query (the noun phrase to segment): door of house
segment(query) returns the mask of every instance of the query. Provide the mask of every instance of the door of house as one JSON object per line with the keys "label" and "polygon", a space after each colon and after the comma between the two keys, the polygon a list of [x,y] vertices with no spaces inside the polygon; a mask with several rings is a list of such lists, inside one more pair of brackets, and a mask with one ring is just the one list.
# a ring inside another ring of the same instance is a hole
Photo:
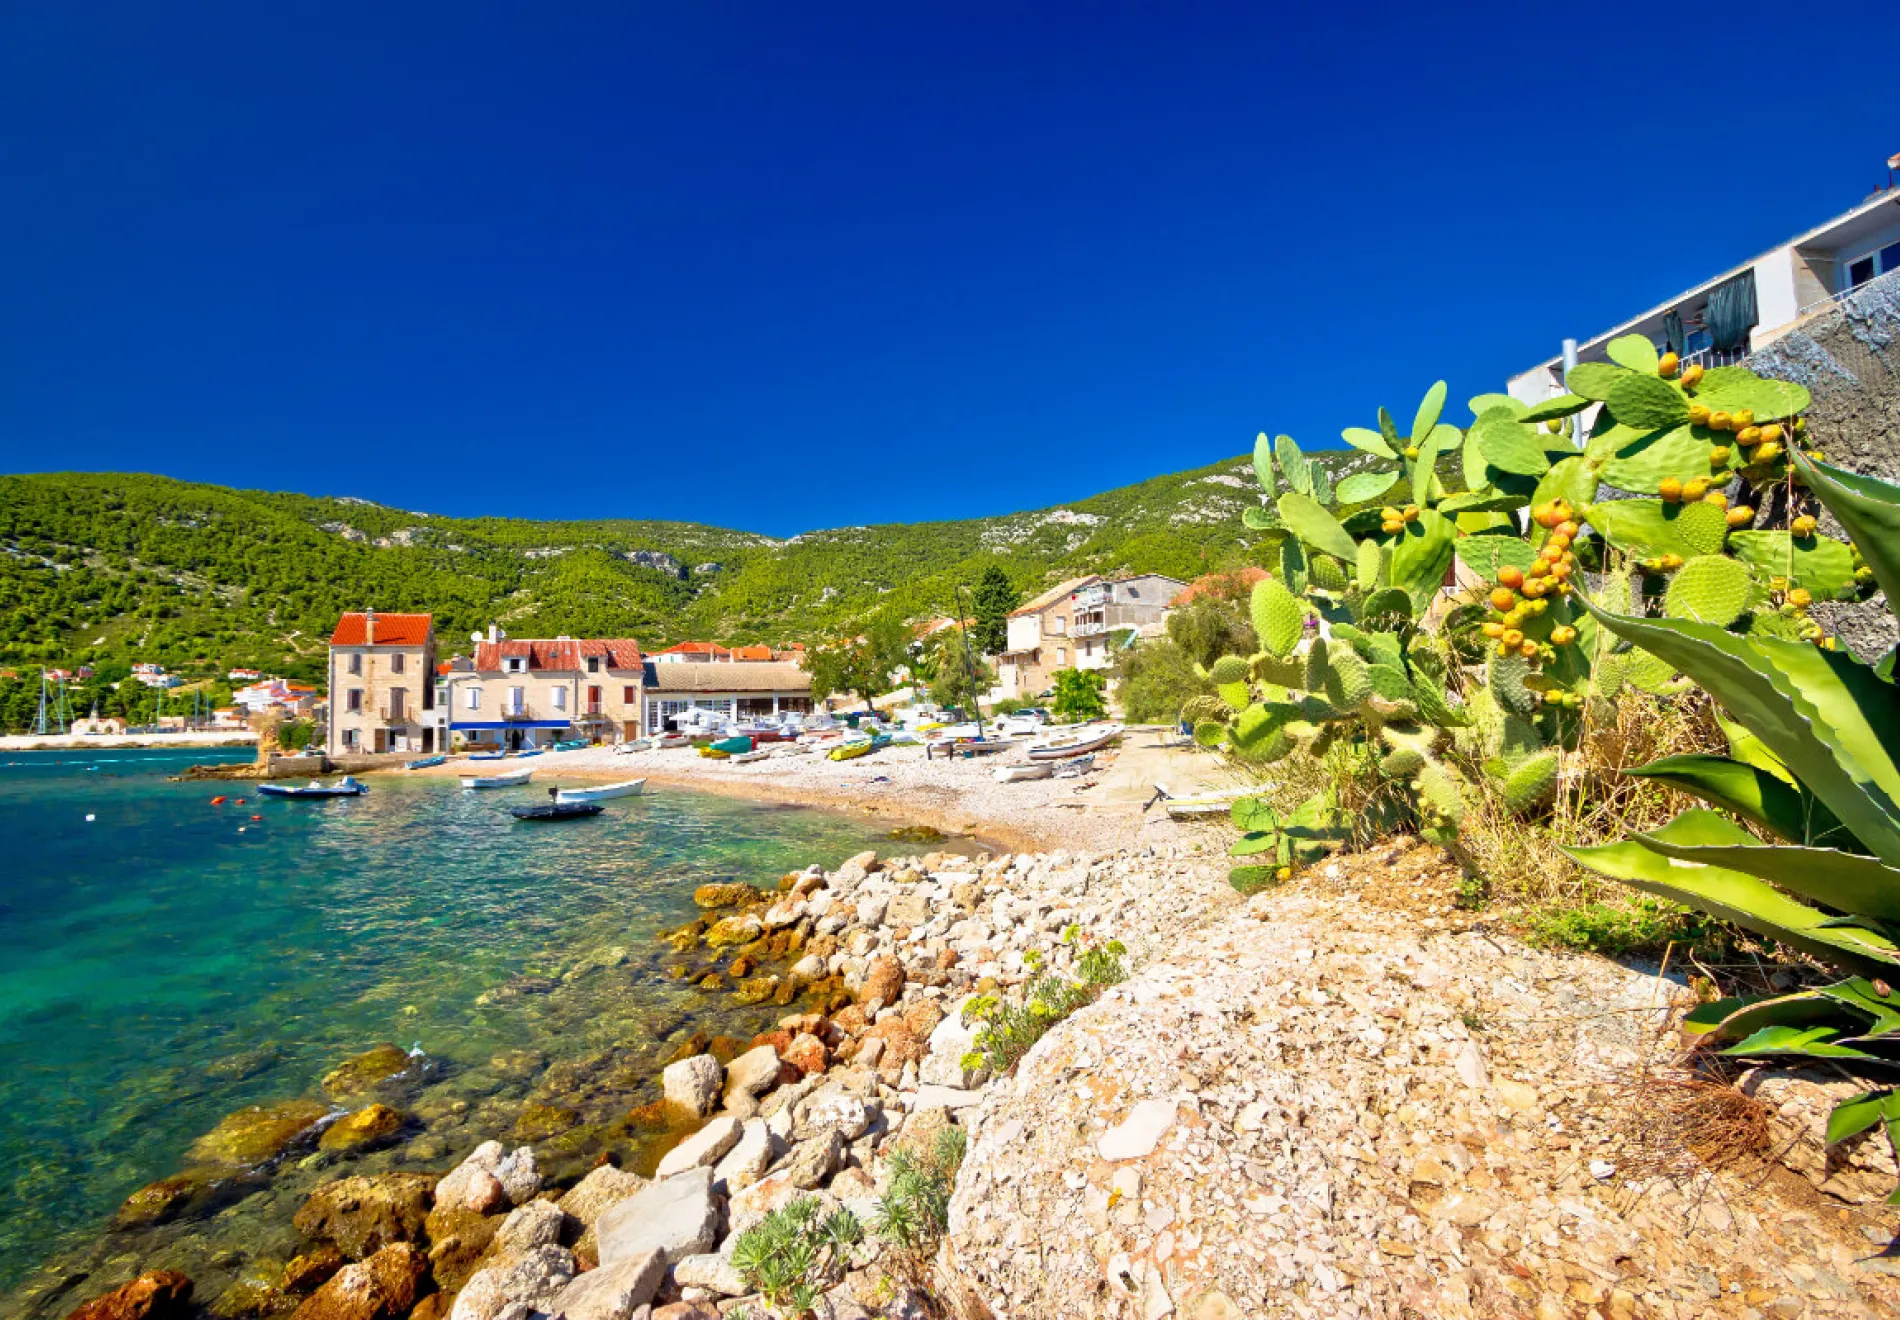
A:
{"label": "door of house", "polygon": [[602,713],[602,687],[598,685],[590,685],[587,690],[587,702],[586,715],[596,715]]}
{"label": "door of house", "polygon": [[522,731],[518,729],[507,729],[505,733],[508,751],[520,752],[522,746]]}

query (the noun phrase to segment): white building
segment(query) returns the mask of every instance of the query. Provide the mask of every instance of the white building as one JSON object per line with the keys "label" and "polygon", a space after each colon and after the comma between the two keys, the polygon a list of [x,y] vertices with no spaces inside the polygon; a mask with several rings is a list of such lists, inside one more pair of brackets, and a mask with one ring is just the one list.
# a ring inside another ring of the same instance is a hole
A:
{"label": "white building", "polygon": [[[1751,260],[1718,275],[1578,344],[1578,361],[1603,361],[1609,341],[1628,334],[1646,334],[1661,351],[1676,350],[1683,360],[1711,366],[1735,363],[1874,280],[1886,281],[1900,271],[1900,188],[1888,187],[1843,214]],[[1562,354],[1510,379],[1509,394],[1530,404],[1564,393]],[[1899,156],[1889,166],[1900,166]]]}

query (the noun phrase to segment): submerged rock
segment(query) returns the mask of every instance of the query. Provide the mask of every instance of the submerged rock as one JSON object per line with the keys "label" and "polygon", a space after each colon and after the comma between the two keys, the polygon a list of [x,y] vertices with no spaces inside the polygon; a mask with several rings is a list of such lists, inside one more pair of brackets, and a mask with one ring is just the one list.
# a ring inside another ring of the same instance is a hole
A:
{"label": "submerged rock", "polygon": [[502,1222],[501,1216],[486,1216],[464,1208],[439,1205],[429,1213],[425,1223],[431,1269],[438,1287],[449,1292],[458,1291],[481,1267]]}
{"label": "submerged rock", "polygon": [[173,1320],[186,1316],[193,1285],[189,1278],[175,1271],[161,1270],[143,1274],[121,1287],[81,1305],[69,1314],[68,1320]]}
{"label": "submerged rock", "polygon": [[513,1133],[515,1139],[528,1142],[541,1141],[558,1135],[576,1126],[580,1121],[580,1114],[571,1108],[536,1102],[531,1102],[524,1106],[515,1123]]}
{"label": "submerged rock", "polygon": [[152,1182],[129,1195],[114,1215],[113,1226],[119,1228],[141,1228],[165,1223],[182,1215],[196,1198],[210,1192],[216,1174],[215,1170],[187,1170],[170,1177]]}
{"label": "submerged rock", "polygon": [[311,1239],[331,1242],[345,1255],[359,1260],[389,1244],[412,1242],[419,1237],[429,1210],[434,1180],[426,1174],[389,1173],[345,1178],[318,1187],[293,1216],[294,1227]]}
{"label": "submerged rock", "polygon": [[723,919],[705,933],[705,944],[714,948],[749,943],[759,938],[765,927],[757,914],[745,913]]}
{"label": "submerged rock", "polygon": [[336,1246],[326,1243],[293,1258],[284,1268],[279,1285],[281,1291],[288,1293],[308,1293],[321,1286],[349,1263]]}
{"label": "submerged rock", "polygon": [[382,1043],[348,1060],[325,1076],[322,1082],[323,1090],[334,1096],[350,1096],[364,1093],[408,1071],[416,1061],[407,1053],[394,1044]]}
{"label": "submerged rock", "polygon": [[308,1100],[291,1100],[267,1106],[250,1106],[227,1115],[213,1130],[198,1139],[190,1149],[190,1159],[205,1164],[244,1168],[260,1165],[276,1159],[313,1132],[314,1126],[330,1112],[324,1104]]}
{"label": "submerged rock", "polygon": [[693,902],[701,908],[714,909],[761,902],[768,896],[746,883],[709,883],[698,887],[693,892]]}
{"label": "submerged rock", "polygon": [[386,1105],[375,1103],[340,1118],[325,1129],[318,1142],[320,1149],[342,1153],[365,1151],[391,1142],[407,1123],[407,1116],[398,1110]]}

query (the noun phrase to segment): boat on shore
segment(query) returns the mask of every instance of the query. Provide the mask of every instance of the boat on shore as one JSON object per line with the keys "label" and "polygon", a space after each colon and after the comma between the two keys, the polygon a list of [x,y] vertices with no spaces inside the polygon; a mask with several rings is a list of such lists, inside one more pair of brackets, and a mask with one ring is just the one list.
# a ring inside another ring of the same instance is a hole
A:
{"label": "boat on shore", "polygon": [[1262,791],[1260,785],[1207,791],[1179,796],[1170,796],[1164,786],[1157,784],[1156,789],[1162,797],[1167,814],[1174,819],[1188,819],[1229,815],[1234,802],[1239,799]]}
{"label": "boat on shore", "polygon": [[1029,763],[1001,766],[992,771],[992,778],[1000,783],[1019,782],[1051,778],[1055,771],[1055,765],[1049,762],[1031,762]]}
{"label": "boat on shore", "polygon": [[407,770],[419,770],[441,765],[446,762],[448,756],[439,754],[407,762],[405,766]]}
{"label": "boat on shore", "polygon": [[624,755],[647,751],[653,748],[655,740],[648,738],[639,738],[619,744],[613,749],[615,755]]}
{"label": "boat on shore", "polygon": [[890,739],[888,735],[879,734],[866,738],[851,739],[831,749],[827,754],[829,759],[835,761],[843,761],[862,757],[889,745]]}
{"label": "boat on shore", "polygon": [[463,789],[488,789],[518,786],[529,783],[533,774],[533,767],[489,775],[462,776],[460,782]]}
{"label": "boat on shore", "polygon": [[755,749],[754,740],[748,736],[741,735],[716,740],[709,745],[711,750],[729,755],[743,754]]}
{"label": "boat on shore", "polygon": [[588,787],[558,790],[555,799],[556,803],[580,803],[599,802],[642,794],[647,780],[643,778]]}
{"label": "boat on shore", "polygon": [[692,741],[687,735],[676,733],[661,735],[654,743],[655,747],[662,750],[673,749],[688,746]]}
{"label": "boat on shore", "polygon": [[1063,739],[1030,745],[1026,754],[1033,760],[1059,760],[1099,751],[1123,733],[1123,726],[1116,724],[1097,729],[1085,728],[1068,732]]}
{"label": "boat on shore", "polygon": [[591,745],[590,740],[583,738],[556,741],[552,746],[552,750],[559,752],[583,750]]}
{"label": "boat on shore", "polygon": [[543,748],[531,748],[517,753],[514,759],[526,759],[542,755],[547,750]]}
{"label": "boat on shore", "polygon": [[347,776],[333,785],[314,780],[307,785],[300,786],[268,783],[260,784],[258,791],[264,796],[301,799],[321,799],[358,796],[366,794],[369,790],[367,785],[351,776]]}
{"label": "boat on shore", "polygon": [[490,751],[474,752],[469,754],[466,759],[473,761],[497,761],[505,759],[506,753],[501,750],[497,749]]}
{"label": "boat on shore", "polygon": [[729,759],[735,764],[751,763],[770,758],[772,753],[762,748],[746,752],[732,754]]}

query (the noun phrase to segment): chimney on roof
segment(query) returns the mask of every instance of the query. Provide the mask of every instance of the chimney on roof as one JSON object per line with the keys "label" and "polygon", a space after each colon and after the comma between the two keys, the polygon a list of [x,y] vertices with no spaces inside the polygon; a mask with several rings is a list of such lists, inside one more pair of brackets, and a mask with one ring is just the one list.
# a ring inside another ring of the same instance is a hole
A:
{"label": "chimney on roof", "polygon": [[375,615],[373,609],[367,609],[365,613],[365,633],[366,645],[375,645]]}
{"label": "chimney on roof", "polygon": [[497,642],[497,626],[492,620],[488,628],[487,637],[488,643],[492,645]]}

